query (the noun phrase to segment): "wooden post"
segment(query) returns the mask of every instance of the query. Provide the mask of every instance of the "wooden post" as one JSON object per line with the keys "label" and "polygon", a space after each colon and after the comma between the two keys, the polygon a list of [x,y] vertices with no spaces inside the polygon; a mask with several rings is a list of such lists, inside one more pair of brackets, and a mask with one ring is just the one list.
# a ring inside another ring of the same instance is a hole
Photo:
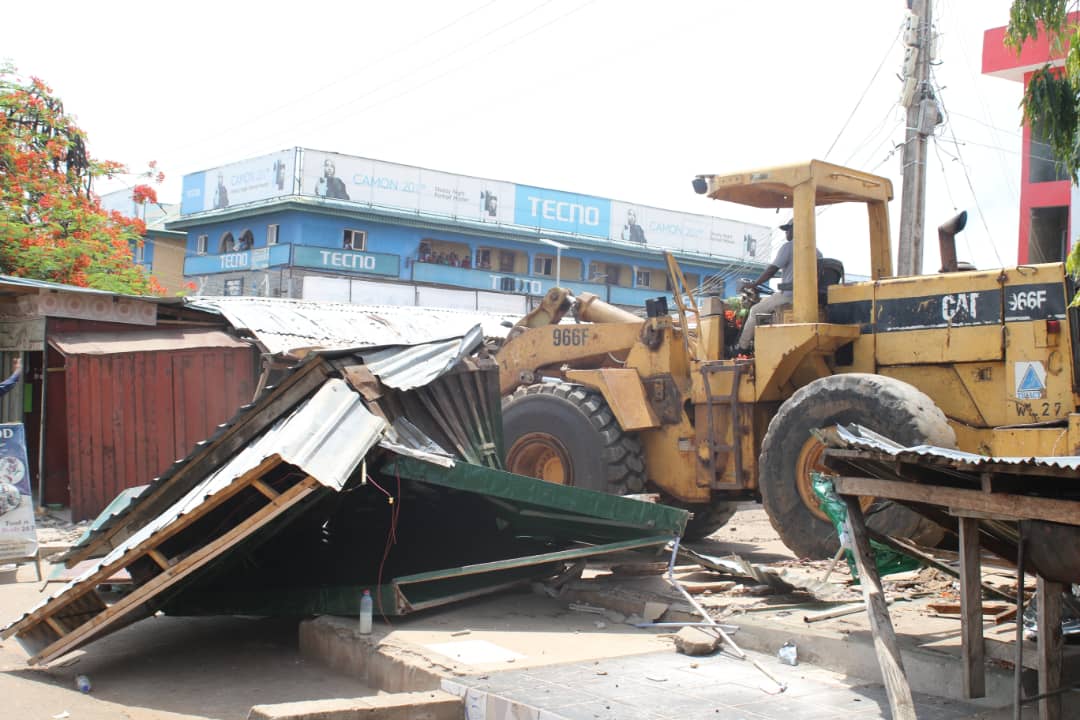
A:
{"label": "wooden post", "polygon": [[[1061,623],[1062,615],[1062,594],[1066,587],[1061,583],[1046,580],[1040,575],[1037,579],[1038,672],[1038,686],[1040,695],[1058,690],[1061,683],[1063,642]],[[1054,694],[1038,701],[1039,720],[1061,720],[1061,694]]]}
{"label": "wooden post", "polygon": [[917,720],[910,688],[903,667],[900,651],[888,611],[858,497],[844,495],[847,511],[847,527],[850,535],[861,587],[866,604],[876,652],[887,692],[892,718],[896,720]]}
{"label": "wooden post", "polygon": [[979,520],[968,517],[959,517],[960,556],[960,577],[963,680],[964,697],[968,699],[985,697],[985,652],[984,648],[981,588],[981,570],[979,528]]}

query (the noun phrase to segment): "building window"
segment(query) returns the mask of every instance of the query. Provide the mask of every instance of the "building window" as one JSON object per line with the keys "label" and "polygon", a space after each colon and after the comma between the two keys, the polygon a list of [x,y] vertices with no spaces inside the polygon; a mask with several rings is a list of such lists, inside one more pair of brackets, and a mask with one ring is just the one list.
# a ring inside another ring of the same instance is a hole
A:
{"label": "building window", "polygon": [[604,282],[606,279],[606,275],[602,264],[597,262],[590,262],[588,266],[588,275],[587,280],[591,282]]}
{"label": "building window", "polygon": [[243,278],[226,279],[224,282],[223,294],[226,296],[242,296],[244,282]]}
{"label": "building window", "polygon": [[515,272],[515,253],[512,251],[499,251],[499,272],[511,273]]}
{"label": "building window", "polygon": [[219,244],[218,253],[222,254],[234,252],[236,243],[233,234],[230,232],[226,232],[220,237]]}
{"label": "building window", "polygon": [[490,270],[492,266],[492,249],[488,248],[478,248],[476,252],[476,267],[479,269],[485,269]]}
{"label": "building window", "polygon": [[275,224],[271,224],[267,226],[267,246],[275,245],[278,244],[278,237],[279,225]]}
{"label": "building window", "polygon": [[254,236],[250,229],[245,229],[241,234],[236,247],[237,251],[243,251],[250,250],[254,244]]}
{"label": "building window", "polygon": [[553,276],[555,269],[555,260],[550,256],[538,255],[534,257],[533,266],[533,274],[543,276]]}
{"label": "building window", "polygon": [[145,249],[147,241],[143,240],[141,241],[135,241],[133,249],[134,263],[137,264],[141,264],[145,262]]}
{"label": "building window", "polygon": [[641,269],[635,271],[635,283],[637,287],[642,287],[647,288],[651,287],[651,271],[647,270],[639,270]]}
{"label": "building window", "polygon": [[1055,157],[1049,144],[1044,122],[1036,122],[1031,126],[1030,137],[1029,179],[1031,183],[1051,182],[1060,181],[1068,179],[1068,175],[1063,166]]}
{"label": "building window", "polygon": [[343,248],[356,251],[364,251],[366,248],[366,231],[346,229],[343,234]]}
{"label": "building window", "polygon": [[197,236],[196,245],[196,254],[200,255],[204,255],[208,253],[208,235],[203,234]]}
{"label": "building window", "polygon": [[1068,207],[1043,207],[1031,209],[1027,263],[1040,263],[1061,262],[1065,260],[1068,252]]}

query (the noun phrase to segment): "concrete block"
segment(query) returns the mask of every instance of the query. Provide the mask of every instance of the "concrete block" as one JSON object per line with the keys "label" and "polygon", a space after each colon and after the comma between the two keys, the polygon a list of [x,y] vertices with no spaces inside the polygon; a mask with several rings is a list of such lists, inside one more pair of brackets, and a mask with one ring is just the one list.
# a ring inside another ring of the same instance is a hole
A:
{"label": "concrete block", "polygon": [[421,692],[403,693],[357,698],[344,698],[253,706],[248,715],[248,720],[465,720],[464,705],[460,697],[438,690]]}
{"label": "concrete block", "polygon": [[716,635],[696,627],[684,627],[674,636],[674,642],[677,650],[685,655],[698,656],[713,654],[719,646],[720,638]]}

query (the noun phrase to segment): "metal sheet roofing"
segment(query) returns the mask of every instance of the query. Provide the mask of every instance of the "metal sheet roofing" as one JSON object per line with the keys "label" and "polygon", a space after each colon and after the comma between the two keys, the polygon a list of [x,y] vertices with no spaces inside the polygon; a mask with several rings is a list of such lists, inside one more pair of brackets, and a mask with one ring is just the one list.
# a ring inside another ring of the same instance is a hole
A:
{"label": "metal sheet roofing", "polygon": [[385,384],[403,391],[428,384],[452,368],[480,345],[483,339],[481,327],[477,324],[464,337],[420,345],[387,348],[363,354],[363,359],[369,370]]}
{"label": "metal sheet roofing", "polygon": [[828,444],[834,447],[871,450],[895,457],[909,455],[940,460],[973,468],[995,465],[1015,466],[1018,472],[1025,467],[1051,467],[1070,470],[1080,470],[1080,456],[1018,457],[1014,456],[992,457],[928,445],[905,447],[867,428],[854,424],[847,427],[837,425],[834,433],[827,433]]}
{"label": "metal sheet roofing", "polygon": [[250,348],[250,343],[236,338],[220,330],[203,329],[156,328],[147,330],[124,332],[96,332],[54,333],[49,336],[49,344],[65,355],[108,355],[139,352],[172,351],[199,348]]}
{"label": "metal sheet roofing", "polygon": [[196,297],[187,299],[187,306],[200,310],[221,313],[235,328],[250,331],[269,353],[276,354],[298,349],[319,348],[353,348],[396,345],[406,345],[464,336],[476,325],[481,325],[485,337],[504,337],[508,331],[503,321],[515,322],[520,318],[516,315],[434,308],[360,305],[271,298],[239,297]]}
{"label": "metal sheet roofing", "polygon": [[119,560],[126,554],[196,509],[209,499],[274,455],[299,468],[326,487],[339,490],[367,453],[378,441],[388,425],[384,420],[370,413],[363,404],[360,396],[339,379],[329,379],[317,393],[226,463],[195,486],[173,506],[137,531],[60,590],[42,601],[4,629],[11,627],[60,596],[90,579],[103,568]]}

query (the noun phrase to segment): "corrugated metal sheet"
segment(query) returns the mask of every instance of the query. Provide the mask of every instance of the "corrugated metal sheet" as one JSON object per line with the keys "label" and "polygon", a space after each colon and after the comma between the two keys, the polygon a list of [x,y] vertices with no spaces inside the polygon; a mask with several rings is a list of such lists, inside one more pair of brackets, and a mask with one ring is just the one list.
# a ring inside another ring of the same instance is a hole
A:
{"label": "corrugated metal sheet", "polygon": [[247,346],[160,352],[131,352],[113,355],[69,355],[65,361],[65,372],[50,374],[50,391],[62,388],[66,398],[68,469],[72,518],[77,521],[94,517],[125,488],[142,485],[214,432],[216,428],[252,397],[255,387],[255,353]]}
{"label": "corrugated metal sheet", "polygon": [[384,420],[371,414],[362,403],[361,397],[340,380],[332,378],[312,397],[286,418],[279,421],[267,432],[198,484],[170,508],[143,527],[65,586],[42,601],[0,631],[5,631],[36,611],[84,583],[98,572],[196,509],[210,498],[256,467],[265,459],[278,454],[285,462],[296,466],[325,486],[338,490],[374,444],[387,426]]}
{"label": "corrugated metal sheet", "polygon": [[369,370],[385,384],[401,390],[406,390],[426,385],[448,371],[480,345],[483,339],[482,328],[477,324],[464,337],[440,342],[420,345],[388,348],[363,354],[363,359]]}
{"label": "corrugated metal sheet", "polygon": [[270,298],[196,297],[187,299],[187,303],[191,308],[223,314],[235,328],[250,331],[268,352],[275,354],[306,348],[353,348],[398,345],[408,345],[464,336],[476,325],[481,325],[486,337],[504,337],[509,329],[501,324],[505,321],[516,322],[519,316],[434,308],[359,305]]}
{"label": "corrugated metal sheet", "polygon": [[47,338],[50,344],[65,355],[105,355],[138,352],[150,352],[184,350],[202,348],[250,348],[250,343],[237,339],[222,331],[207,329],[156,328],[151,330],[112,332],[54,333]]}
{"label": "corrugated metal sheet", "polygon": [[900,457],[905,455],[936,459],[973,468],[994,465],[1002,465],[1015,466],[1019,472],[1026,467],[1050,467],[1069,470],[1080,470],[1080,457],[1074,456],[1039,457],[1019,457],[1011,456],[997,457],[974,454],[956,450],[927,445],[905,447],[867,428],[854,424],[847,427],[836,425],[835,434],[829,433],[825,436],[830,446],[842,448],[859,448],[884,453],[894,457]]}

